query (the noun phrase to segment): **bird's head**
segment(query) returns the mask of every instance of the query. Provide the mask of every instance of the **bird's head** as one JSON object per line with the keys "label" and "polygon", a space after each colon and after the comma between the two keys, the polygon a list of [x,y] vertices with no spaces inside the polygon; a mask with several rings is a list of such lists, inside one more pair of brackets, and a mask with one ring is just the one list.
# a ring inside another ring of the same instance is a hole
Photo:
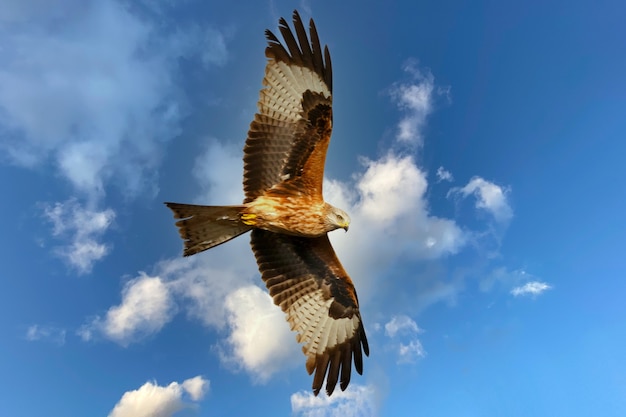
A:
{"label": "bird's head", "polygon": [[344,211],[338,208],[328,205],[329,210],[327,211],[327,215],[326,217],[327,223],[331,228],[331,230],[342,228],[347,232],[350,224],[350,218],[348,214]]}

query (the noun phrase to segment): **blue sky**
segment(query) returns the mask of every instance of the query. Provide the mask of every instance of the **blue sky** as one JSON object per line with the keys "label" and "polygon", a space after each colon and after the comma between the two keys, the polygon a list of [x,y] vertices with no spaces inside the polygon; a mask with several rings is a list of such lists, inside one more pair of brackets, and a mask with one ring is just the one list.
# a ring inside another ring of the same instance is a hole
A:
{"label": "blue sky", "polygon": [[[621,416],[626,414],[625,303],[626,200],[625,196],[626,74],[624,3],[619,1],[435,2],[278,1],[260,2],[142,1],[9,0],[0,11],[0,190],[2,194],[0,322],[1,416],[194,416],[281,415],[310,416]],[[353,217],[349,233],[331,233],[332,244],[357,287],[372,353],[346,392],[313,399],[300,350],[283,316],[264,290],[246,236],[192,258],[181,258],[182,244],[164,201],[231,204],[241,201],[242,148],[255,108],[264,68],[264,29],[276,30],[279,16],[289,17],[296,6],[305,18],[314,17],[321,40],[331,48],[334,74],[334,132],[327,159],[325,197]]]}

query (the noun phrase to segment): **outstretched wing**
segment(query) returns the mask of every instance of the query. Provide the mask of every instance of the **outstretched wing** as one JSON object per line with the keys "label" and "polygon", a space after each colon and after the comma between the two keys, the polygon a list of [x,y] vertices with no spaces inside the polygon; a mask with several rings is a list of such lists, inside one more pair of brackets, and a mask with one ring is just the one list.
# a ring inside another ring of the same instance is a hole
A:
{"label": "outstretched wing", "polygon": [[299,14],[294,10],[293,19],[296,38],[283,17],[279,22],[279,28],[285,42],[285,47],[271,31],[266,31],[268,45],[266,49],[267,63],[258,105],[258,111],[251,123],[244,151],[244,180],[245,202],[251,201],[272,188],[288,193],[304,193],[322,199],[322,184],[325,159],[332,129],[332,73],[330,55],[326,46],[322,52],[314,21],[310,21],[310,43]]}
{"label": "outstretched wing", "polygon": [[358,373],[361,374],[363,366],[362,353],[369,355],[368,343],[358,307],[358,299],[352,282],[337,258],[327,236],[316,238],[302,238],[255,229],[252,231],[251,244],[263,279],[275,303],[286,313],[291,329],[298,332],[297,341],[304,344],[303,351],[307,357],[306,368],[309,374],[315,373],[312,386],[315,396],[319,393],[327,373],[326,392],[331,395],[339,379],[341,389],[345,390],[350,380],[352,360]]}

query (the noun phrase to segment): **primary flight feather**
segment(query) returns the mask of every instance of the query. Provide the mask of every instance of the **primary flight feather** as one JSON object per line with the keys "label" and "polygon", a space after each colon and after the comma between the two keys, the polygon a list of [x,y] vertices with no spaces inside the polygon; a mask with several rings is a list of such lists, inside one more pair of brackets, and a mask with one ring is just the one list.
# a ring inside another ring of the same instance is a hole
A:
{"label": "primary flight feather", "polygon": [[310,20],[310,41],[298,12],[294,10],[293,19],[295,35],[282,17],[278,23],[285,45],[270,31],[265,31],[268,44],[265,52],[268,59],[256,114],[250,126],[244,150],[244,204],[231,206],[206,206],[171,203],[165,203],[174,213],[185,246],[184,255],[189,256],[216,246],[251,230],[251,245],[262,277],[274,301],[283,311],[292,330],[297,332],[297,342],[302,343],[308,374],[314,373],[312,388],[317,396],[326,378],[326,392],[330,396],[338,383],[344,391],[350,382],[352,361],[358,373],[362,374],[363,354],[369,355],[369,348],[360,313],[354,285],[339,261],[326,234],[339,228],[348,229],[350,218],[344,211],[324,202],[322,188],[325,159],[332,129],[332,72],[330,56],[327,46],[322,50],[314,23]]}

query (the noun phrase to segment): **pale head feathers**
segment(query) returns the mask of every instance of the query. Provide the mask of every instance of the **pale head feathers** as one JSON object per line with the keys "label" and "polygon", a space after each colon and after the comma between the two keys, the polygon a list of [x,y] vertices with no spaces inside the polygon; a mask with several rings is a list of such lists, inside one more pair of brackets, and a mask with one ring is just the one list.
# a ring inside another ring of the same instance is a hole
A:
{"label": "pale head feathers", "polygon": [[327,203],[325,208],[326,214],[325,218],[327,226],[329,227],[329,231],[335,230],[340,228],[348,231],[350,223],[350,218],[348,214],[342,210]]}

